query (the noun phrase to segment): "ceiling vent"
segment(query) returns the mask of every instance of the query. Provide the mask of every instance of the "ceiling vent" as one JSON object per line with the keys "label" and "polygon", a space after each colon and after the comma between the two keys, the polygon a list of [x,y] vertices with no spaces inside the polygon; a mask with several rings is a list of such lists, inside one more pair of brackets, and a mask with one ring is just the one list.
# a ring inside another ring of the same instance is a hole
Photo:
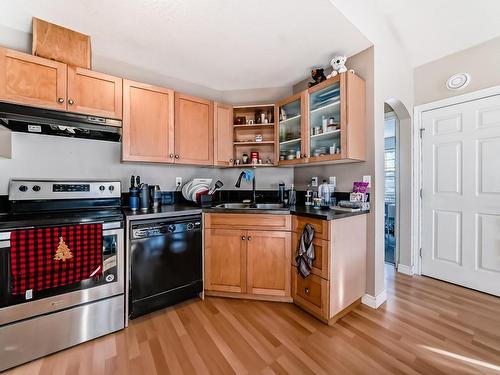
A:
{"label": "ceiling vent", "polygon": [[459,90],[463,89],[469,85],[471,81],[471,76],[467,73],[457,73],[448,78],[448,79],[446,83],[446,87],[450,90]]}

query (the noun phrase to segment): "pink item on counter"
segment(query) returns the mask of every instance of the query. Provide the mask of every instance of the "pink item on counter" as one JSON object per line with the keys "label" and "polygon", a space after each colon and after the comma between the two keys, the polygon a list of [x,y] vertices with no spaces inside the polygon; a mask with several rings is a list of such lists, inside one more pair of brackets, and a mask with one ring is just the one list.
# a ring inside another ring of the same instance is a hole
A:
{"label": "pink item on counter", "polygon": [[365,193],[368,191],[368,187],[369,183],[367,182],[358,181],[353,183],[353,192],[356,193]]}

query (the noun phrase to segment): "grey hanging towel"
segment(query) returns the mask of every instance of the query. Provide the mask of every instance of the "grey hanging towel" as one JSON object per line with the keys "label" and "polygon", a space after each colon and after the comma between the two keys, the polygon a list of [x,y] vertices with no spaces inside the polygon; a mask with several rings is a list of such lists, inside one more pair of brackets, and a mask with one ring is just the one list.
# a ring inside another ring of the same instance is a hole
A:
{"label": "grey hanging towel", "polygon": [[314,236],[314,229],[312,225],[306,224],[304,227],[300,240],[299,246],[297,252],[296,260],[298,273],[304,278],[308,277],[311,274],[312,264],[315,258],[315,254],[313,242]]}

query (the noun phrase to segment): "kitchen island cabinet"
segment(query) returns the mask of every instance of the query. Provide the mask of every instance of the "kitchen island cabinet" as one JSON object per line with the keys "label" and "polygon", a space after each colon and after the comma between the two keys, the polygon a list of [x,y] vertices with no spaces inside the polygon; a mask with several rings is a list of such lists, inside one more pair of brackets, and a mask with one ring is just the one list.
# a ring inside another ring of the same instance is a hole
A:
{"label": "kitchen island cabinet", "polygon": [[[366,289],[366,215],[358,215],[335,220],[320,220],[304,217],[293,216],[293,226],[294,230],[292,250],[292,295],[294,303],[326,323],[332,324],[357,306],[361,301]],[[295,261],[295,254],[304,224],[312,224],[318,234],[315,238],[316,259],[313,263],[312,272],[307,278],[303,278],[298,274]]]}

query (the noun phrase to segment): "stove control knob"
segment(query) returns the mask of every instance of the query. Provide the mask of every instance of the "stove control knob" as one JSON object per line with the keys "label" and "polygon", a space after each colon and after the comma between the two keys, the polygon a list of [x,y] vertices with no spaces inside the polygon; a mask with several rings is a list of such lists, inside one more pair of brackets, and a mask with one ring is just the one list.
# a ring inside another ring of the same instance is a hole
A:
{"label": "stove control knob", "polygon": [[41,187],[38,185],[34,185],[32,189],[33,189],[33,191],[37,192],[41,190]]}
{"label": "stove control knob", "polygon": [[172,233],[175,232],[176,229],[175,225],[169,225],[168,230],[171,234]]}
{"label": "stove control knob", "polygon": [[19,186],[19,190],[22,192],[26,192],[28,189],[28,187],[24,185],[20,185],[22,186]]}
{"label": "stove control knob", "polygon": [[108,188],[111,193],[114,189],[114,186],[112,185],[111,184]]}
{"label": "stove control knob", "polygon": [[105,186],[103,185],[102,184],[99,188],[100,191],[104,191],[105,190]]}
{"label": "stove control knob", "polygon": [[194,224],[192,223],[188,223],[187,225],[187,229],[190,230],[194,229]]}

